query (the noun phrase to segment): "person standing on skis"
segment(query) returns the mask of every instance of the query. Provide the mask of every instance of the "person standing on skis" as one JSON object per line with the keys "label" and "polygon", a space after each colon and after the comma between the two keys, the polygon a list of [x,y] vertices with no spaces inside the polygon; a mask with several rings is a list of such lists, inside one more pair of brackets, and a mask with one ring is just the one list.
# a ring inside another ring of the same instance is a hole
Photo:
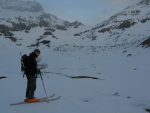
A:
{"label": "person standing on skis", "polygon": [[27,64],[26,62],[25,68],[25,72],[24,72],[26,75],[27,81],[26,96],[25,102],[30,102],[28,103],[32,102],[36,102],[40,101],[38,99],[34,97],[34,93],[36,89],[36,82],[38,71],[37,58],[38,58],[40,54],[40,50],[39,49],[35,49],[32,53],[29,54]]}

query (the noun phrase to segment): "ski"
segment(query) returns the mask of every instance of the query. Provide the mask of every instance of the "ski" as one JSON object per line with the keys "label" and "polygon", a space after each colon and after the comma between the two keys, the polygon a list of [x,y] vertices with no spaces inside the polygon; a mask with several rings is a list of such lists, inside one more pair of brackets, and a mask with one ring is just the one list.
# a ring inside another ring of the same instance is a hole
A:
{"label": "ski", "polygon": [[36,103],[40,103],[44,102],[49,103],[49,102],[57,100],[61,98],[61,96],[57,96],[59,97],[55,97],[46,99],[39,100],[39,102],[34,102]]}
{"label": "ski", "polygon": [[25,104],[31,104],[44,102],[48,102],[56,100],[57,100],[62,96],[55,97],[55,94],[53,94],[53,95],[45,97],[39,98],[39,101],[37,102],[30,103],[22,101],[23,102],[19,102],[10,104],[11,106]]}
{"label": "ski", "polygon": [[42,100],[54,97],[56,95],[54,94],[50,95],[52,96],[48,96],[40,98],[38,99],[41,100]]}

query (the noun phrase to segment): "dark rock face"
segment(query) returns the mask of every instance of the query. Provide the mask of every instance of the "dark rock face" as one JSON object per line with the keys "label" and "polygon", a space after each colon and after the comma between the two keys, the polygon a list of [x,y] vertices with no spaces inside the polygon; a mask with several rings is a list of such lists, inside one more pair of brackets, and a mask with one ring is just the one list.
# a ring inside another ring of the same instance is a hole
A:
{"label": "dark rock face", "polygon": [[144,48],[150,47],[150,36],[149,38],[142,42],[140,45],[142,45],[142,47],[146,47]]}
{"label": "dark rock face", "polygon": [[129,28],[135,24],[135,22],[132,22],[128,20],[126,20],[122,22],[118,27],[120,29],[124,30],[125,28]]}

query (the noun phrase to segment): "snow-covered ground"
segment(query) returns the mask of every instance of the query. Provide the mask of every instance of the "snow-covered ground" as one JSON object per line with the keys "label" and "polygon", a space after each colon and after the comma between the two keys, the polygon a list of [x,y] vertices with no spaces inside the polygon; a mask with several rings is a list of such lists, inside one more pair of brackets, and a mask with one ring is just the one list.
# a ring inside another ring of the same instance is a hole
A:
{"label": "snow-covered ground", "polygon": [[[150,63],[149,59],[150,57],[150,53],[149,48],[145,49],[141,48],[128,48],[126,53],[121,48],[102,51],[96,52],[85,51],[85,50],[60,52],[61,51],[54,51],[51,49],[45,48],[41,49],[42,53],[42,62],[48,64],[48,68],[44,70],[51,73],[43,73],[43,77],[48,95],[54,93],[62,97],[58,100],[53,102],[47,103],[28,104],[24,105],[16,106],[10,106],[11,103],[15,103],[21,101],[25,98],[26,83],[26,79],[22,77],[22,74],[20,70],[20,50],[23,53],[28,53],[32,51],[28,49],[22,48],[18,48],[8,41],[1,39],[5,43],[0,45],[0,49],[1,53],[0,58],[0,76],[5,76],[8,78],[0,79],[0,88],[1,92],[0,97],[0,113],[65,113],[128,113],[145,113],[144,108],[150,107],[150,75],[149,77],[150,69],[149,71]],[[41,97],[45,96],[44,92],[40,78],[38,78],[37,85],[37,89],[35,95],[37,97]],[[74,77],[81,76],[86,76],[100,78],[96,79],[84,78],[80,79],[70,78],[70,76]],[[6,47],[5,41],[8,45]]]}

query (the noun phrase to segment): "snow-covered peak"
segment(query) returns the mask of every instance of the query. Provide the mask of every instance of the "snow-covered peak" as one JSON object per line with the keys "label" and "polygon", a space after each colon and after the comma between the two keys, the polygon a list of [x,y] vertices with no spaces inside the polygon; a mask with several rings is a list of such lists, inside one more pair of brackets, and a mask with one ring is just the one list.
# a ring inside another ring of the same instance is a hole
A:
{"label": "snow-covered peak", "polygon": [[[23,30],[27,36],[27,33],[32,35],[32,29],[38,29],[37,34],[37,36],[33,39],[36,40],[29,45],[39,46],[39,44],[48,43],[48,47],[51,39],[47,37],[51,37],[56,39],[56,31],[66,31],[70,29],[74,29],[79,27],[83,25],[83,24],[78,21],[72,22],[70,22],[66,20],[61,19],[52,14],[46,13],[38,2],[34,1],[16,0],[0,0],[0,36],[11,39],[13,42],[20,43],[16,45],[20,45],[25,42],[19,42],[25,39],[24,38],[17,35],[22,33]],[[33,38],[33,36],[30,37]]]}
{"label": "snow-covered peak", "polygon": [[134,20],[134,22],[137,22],[144,19],[145,18],[150,16],[150,0],[142,0],[142,1],[136,4],[131,5],[127,7],[120,12],[116,14],[115,14],[112,16],[107,20],[101,23],[96,25],[95,28],[98,27],[105,26],[109,24],[114,23],[121,22],[125,20]]}
{"label": "snow-covered peak", "polygon": [[43,27],[44,26],[56,26],[60,28],[60,26],[67,27],[63,29],[67,29],[68,25],[70,26],[68,27],[72,26],[72,23],[69,22],[61,19],[52,14],[45,13],[41,4],[35,1],[16,0],[15,0],[0,0],[0,24],[4,24],[4,25],[13,27],[14,25],[14,23],[20,24],[21,23],[28,25],[29,24],[34,24],[34,26],[38,26],[39,25]]}
{"label": "snow-covered peak", "polygon": [[[134,5],[132,5],[126,8],[122,11],[119,13],[112,16],[106,21],[105,20],[102,24],[101,22],[100,26],[101,24],[104,25],[112,24],[115,23],[113,24],[117,23],[117,24],[126,20],[137,22],[139,22],[141,19],[141,21],[150,15],[150,5],[147,5],[142,2],[139,3]],[[97,25],[98,26],[100,25],[99,24]]]}
{"label": "snow-covered peak", "polygon": [[150,36],[150,30],[149,32],[150,26],[150,0],[142,0],[142,1],[136,4],[131,5],[124,9],[120,12],[119,13],[112,16],[107,20],[99,24],[98,24],[94,27],[85,31],[75,34],[75,36],[81,36],[82,39],[91,39],[91,40],[96,42],[96,44],[101,45],[112,45],[128,43],[132,43],[142,41],[148,37]]}
{"label": "snow-covered peak", "polygon": [[19,18],[17,17],[28,20],[32,18],[35,18],[43,14],[44,12],[43,8],[42,7],[38,2],[32,1],[15,0],[0,0],[0,18],[1,22],[0,23],[8,24],[9,25],[7,22],[8,20],[11,21],[9,20],[14,21],[16,21],[16,18]]}
{"label": "snow-covered peak", "polygon": [[42,7],[38,2],[32,1],[28,1],[14,0],[0,0],[0,8],[5,9],[16,11],[25,12],[23,11],[32,12],[43,12],[43,8]]}

